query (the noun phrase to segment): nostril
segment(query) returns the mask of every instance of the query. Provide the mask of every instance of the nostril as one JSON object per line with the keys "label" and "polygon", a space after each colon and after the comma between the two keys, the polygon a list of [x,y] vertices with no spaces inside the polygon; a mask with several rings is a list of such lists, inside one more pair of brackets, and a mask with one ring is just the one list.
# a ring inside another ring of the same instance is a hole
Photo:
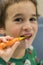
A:
{"label": "nostril", "polygon": [[28,31],[28,29],[24,29],[24,31]]}
{"label": "nostril", "polygon": [[28,32],[32,29],[28,28],[24,28],[22,29],[26,32]]}

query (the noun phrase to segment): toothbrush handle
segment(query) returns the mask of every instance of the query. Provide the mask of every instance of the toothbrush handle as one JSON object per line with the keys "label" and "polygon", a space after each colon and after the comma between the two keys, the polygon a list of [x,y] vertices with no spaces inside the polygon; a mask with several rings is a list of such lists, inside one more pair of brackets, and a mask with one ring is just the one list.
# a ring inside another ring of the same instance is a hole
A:
{"label": "toothbrush handle", "polygon": [[24,39],[26,37],[18,37],[20,38],[15,38],[12,40],[5,42],[1,42],[0,45],[0,50],[4,49],[4,48],[12,46],[12,45],[18,41],[20,41]]}
{"label": "toothbrush handle", "polygon": [[2,42],[0,44],[0,50],[4,49],[4,48],[12,46],[15,42],[19,41],[19,38],[16,38],[10,41],[4,42]]}

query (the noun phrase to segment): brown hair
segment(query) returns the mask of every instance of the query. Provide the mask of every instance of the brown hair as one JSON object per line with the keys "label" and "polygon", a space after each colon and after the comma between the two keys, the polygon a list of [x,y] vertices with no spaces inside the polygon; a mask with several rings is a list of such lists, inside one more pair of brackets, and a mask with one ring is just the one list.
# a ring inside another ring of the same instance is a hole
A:
{"label": "brown hair", "polygon": [[3,27],[5,28],[5,23],[6,11],[7,7],[15,3],[17,3],[25,1],[25,2],[30,1],[35,5],[36,9],[36,15],[38,15],[37,8],[37,0],[0,0],[0,28],[4,28]]}

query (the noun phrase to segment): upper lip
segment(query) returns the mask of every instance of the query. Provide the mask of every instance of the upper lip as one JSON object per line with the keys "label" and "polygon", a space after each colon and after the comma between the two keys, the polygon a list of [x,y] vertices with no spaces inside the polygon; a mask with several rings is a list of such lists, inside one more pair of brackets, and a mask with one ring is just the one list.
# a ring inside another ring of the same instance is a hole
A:
{"label": "upper lip", "polygon": [[32,35],[32,33],[24,33],[26,34],[22,34],[21,37],[25,37],[23,36],[27,37],[31,37]]}

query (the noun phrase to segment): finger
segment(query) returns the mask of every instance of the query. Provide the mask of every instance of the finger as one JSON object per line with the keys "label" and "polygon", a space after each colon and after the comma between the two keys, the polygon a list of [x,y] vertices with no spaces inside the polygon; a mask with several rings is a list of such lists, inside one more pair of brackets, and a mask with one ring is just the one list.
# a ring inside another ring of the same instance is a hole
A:
{"label": "finger", "polygon": [[5,36],[6,40],[12,40],[14,38],[10,36],[6,36],[6,38]]}
{"label": "finger", "polygon": [[0,37],[0,42],[5,42],[8,41],[4,38],[6,37]]}
{"label": "finger", "polygon": [[1,39],[4,41],[2,42],[7,42],[6,38]]}
{"label": "finger", "polygon": [[16,49],[20,44],[20,42],[18,41],[12,45],[12,49]]}
{"label": "finger", "polygon": [[10,47],[6,49],[7,54],[8,53],[11,53],[12,49]]}
{"label": "finger", "polygon": [[3,50],[0,50],[0,55],[1,55],[5,52]]}
{"label": "finger", "polygon": [[18,46],[19,44],[20,46],[20,41],[17,41],[14,45]]}
{"label": "finger", "polygon": [[7,36],[3,36],[1,37],[0,38],[0,42],[6,42],[13,39],[13,37]]}

